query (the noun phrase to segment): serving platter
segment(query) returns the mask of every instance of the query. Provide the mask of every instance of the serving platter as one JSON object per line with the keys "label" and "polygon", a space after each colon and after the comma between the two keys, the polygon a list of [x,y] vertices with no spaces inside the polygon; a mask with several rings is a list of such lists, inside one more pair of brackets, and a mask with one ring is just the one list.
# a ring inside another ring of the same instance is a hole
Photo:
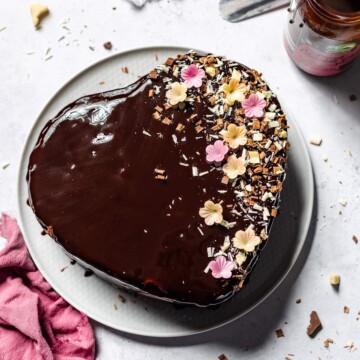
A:
{"label": "serving platter", "polygon": [[[192,335],[218,327],[236,319],[255,307],[269,295],[281,282],[290,271],[297,259],[305,242],[311,219],[314,196],[313,174],[308,153],[300,131],[293,117],[288,112],[288,120],[290,127],[289,136],[292,148],[289,154],[289,169],[282,194],[281,214],[274,223],[269,241],[255,269],[243,289],[229,301],[213,309],[206,309],[191,307],[180,308],[168,303],[135,295],[116,288],[97,276],[84,277],[84,268],[77,264],[71,266],[69,258],[51,238],[41,235],[42,229],[26,202],[28,196],[26,174],[29,156],[45,123],[67,104],[84,95],[126,86],[171,56],[187,52],[188,48],[171,47],[167,46],[135,49],[113,55],[85,69],[61,87],[45,106],[36,120],[25,144],[19,169],[18,182],[18,198],[19,220],[29,252],[40,271],[57,292],[72,305],[92,318],[115,329],[144,336],[169,337]],[[123,71],[126,67],[129,72]]]}

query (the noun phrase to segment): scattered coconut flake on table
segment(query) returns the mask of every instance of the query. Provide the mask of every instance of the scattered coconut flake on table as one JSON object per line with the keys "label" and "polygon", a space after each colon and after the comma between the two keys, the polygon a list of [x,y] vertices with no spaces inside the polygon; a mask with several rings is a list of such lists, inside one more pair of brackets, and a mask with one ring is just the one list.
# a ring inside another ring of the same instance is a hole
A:
{"label": "scattered coconut flake on table", "polygon": [[322,138],[318,136],[311,136],[309,140],[311,142],[309,143],[315,145],[320,146],[322,142]]}

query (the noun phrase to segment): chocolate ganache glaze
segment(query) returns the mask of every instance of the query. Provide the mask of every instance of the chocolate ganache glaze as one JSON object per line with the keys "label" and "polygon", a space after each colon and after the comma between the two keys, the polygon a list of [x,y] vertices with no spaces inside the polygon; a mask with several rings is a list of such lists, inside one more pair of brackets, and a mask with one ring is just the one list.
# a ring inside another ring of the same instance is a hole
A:
{"label": "chocolate ganache glaze", "polygon": [[229,298],[242,287],[267,241],[270,228],[277,211],[279,197],[285,173],[286,155],[288,148],[286,118],[275,95],[258,73],[236,62],[212,55],[202,55],[191,51],[174,59],[170,58],[147,75],[125,88],[82,97],[66,107],[43,128],[29,160],[28,173],[29,202],[38,220],[47,233],[71,255],[107,274],[109,279],[147,295],[179,303],[207,306],[219,303]]}

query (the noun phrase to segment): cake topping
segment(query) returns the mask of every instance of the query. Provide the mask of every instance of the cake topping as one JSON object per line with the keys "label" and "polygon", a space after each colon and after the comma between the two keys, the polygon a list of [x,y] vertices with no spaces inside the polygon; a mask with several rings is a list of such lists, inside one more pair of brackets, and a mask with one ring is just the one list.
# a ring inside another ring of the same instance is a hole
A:
{"label": "cake topping", "polygon": [[212,276],[215,278],[223,278],[227,279],[231,277],[232,275],[232,271],[234,266],[232,261],[227,261],[225,257],[223,256],[219,256],[214,260],[209,263],[209,267],[212,272]]}
{"label": "cake topping", "polygon": [[246,117],[251,118],[255,117],[257,118],[262,116],[263,114],[263,109],[265,108],[266,104],[265,100],[263,98],[259,98],[257,94],[251,94],[248,98],[242,101],[242,105],[244,109]]}
{"label": "cake topping", "polygon": [[199,213],[200,216],[205,219],[205,223],[210,226],[214,225],[216,222],[216,224],[220,224],[223,220],[223,208],[221,204],[219,203],[215,204],[213,201],[209,200],[207,201],[206,201],[203,208],[200,208]]}
{"label": "cake topping", "polygon": [[225,155],[227,154],[229,149],[221,140],[217,140],[213,145],[209,145],[206,147],[206,151],[207,155],[206,154],[206,159],[208,162],[212,162],[219,163],[224,160]]}
{"label": "cake topping", "polygon": [[202,85],[202,79],[205,75],[205,73],[203,69],[199,69],[196,65],[192,64],[186,69],[181,72],[181,76],[184,81],[186,86],[189,88],[193,87],[198,88]]}

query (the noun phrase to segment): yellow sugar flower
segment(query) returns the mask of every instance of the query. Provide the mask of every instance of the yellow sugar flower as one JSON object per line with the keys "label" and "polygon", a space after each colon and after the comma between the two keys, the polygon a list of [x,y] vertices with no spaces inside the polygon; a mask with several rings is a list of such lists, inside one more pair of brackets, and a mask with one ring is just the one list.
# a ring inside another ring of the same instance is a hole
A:
{"label": "yellow sugar flower", "polygon": [[241,250],[243,250],[247,252],[251,252],[254,251],[256,246],[260,244],[261,240],[260,237],[256,236],[254,230],[250,228],[246,229],[248,230],[243,231],[241,230],[236,232],[235,236],[232,240],[235,247]]}
{"label": "yellow sugar flower", "polygon": [[223,221],[223,217],[222,212],[223,214],[223,209],[220,203],[215,204],[213,201],[209,200],[207,201],[206,201],[203,208],[200,208],[199,213],[200,216],[205,219],[205,223],[210,226],[214,225],[215,223],[219,224]]}
{"label": "yellow sugar flower", "polygon": [[185,101],[187,97],[187,86],[184,84],[180,84],[179,82],[175,82],[171,84],[171,89],[169,89],[166,93],[166,97],[168,98],[169,102],[173,106]]}
{"label": "yellow sugar flower", "polygon": [[234,155],[232,155],[227,159],[227,163],[223,166],[223,170],[226,175],[227,175],[229,179],[234,179],[238,176],[244,174],[246,170],[245,163],[245,161],[242,157],[238,158]]}
{"label": "yellow sugar flower", "polygon": [[234,124],[230,124],[227,128],[226,130],[221,130],[221,136],[222,134],[224,140],[228,143],[230,148],[235,149],[236,149],[241,145],[245,145],[247,142],[247,135],[246,137],[247,132],[246,128],[244,125],[238,126]]}
{"label": "yellow sugar flower", "polygon": [[231,78],[230,82],[228,84],[226,83],[222,85],[221,90],[225,93],[226,97],[226,103],[230,106],[232,106],[235,102],[236,101],[240,102],[244,100],[245,98],[245,93],[247,92],[247,88],[245,84],[241,83],[235,78]]}

